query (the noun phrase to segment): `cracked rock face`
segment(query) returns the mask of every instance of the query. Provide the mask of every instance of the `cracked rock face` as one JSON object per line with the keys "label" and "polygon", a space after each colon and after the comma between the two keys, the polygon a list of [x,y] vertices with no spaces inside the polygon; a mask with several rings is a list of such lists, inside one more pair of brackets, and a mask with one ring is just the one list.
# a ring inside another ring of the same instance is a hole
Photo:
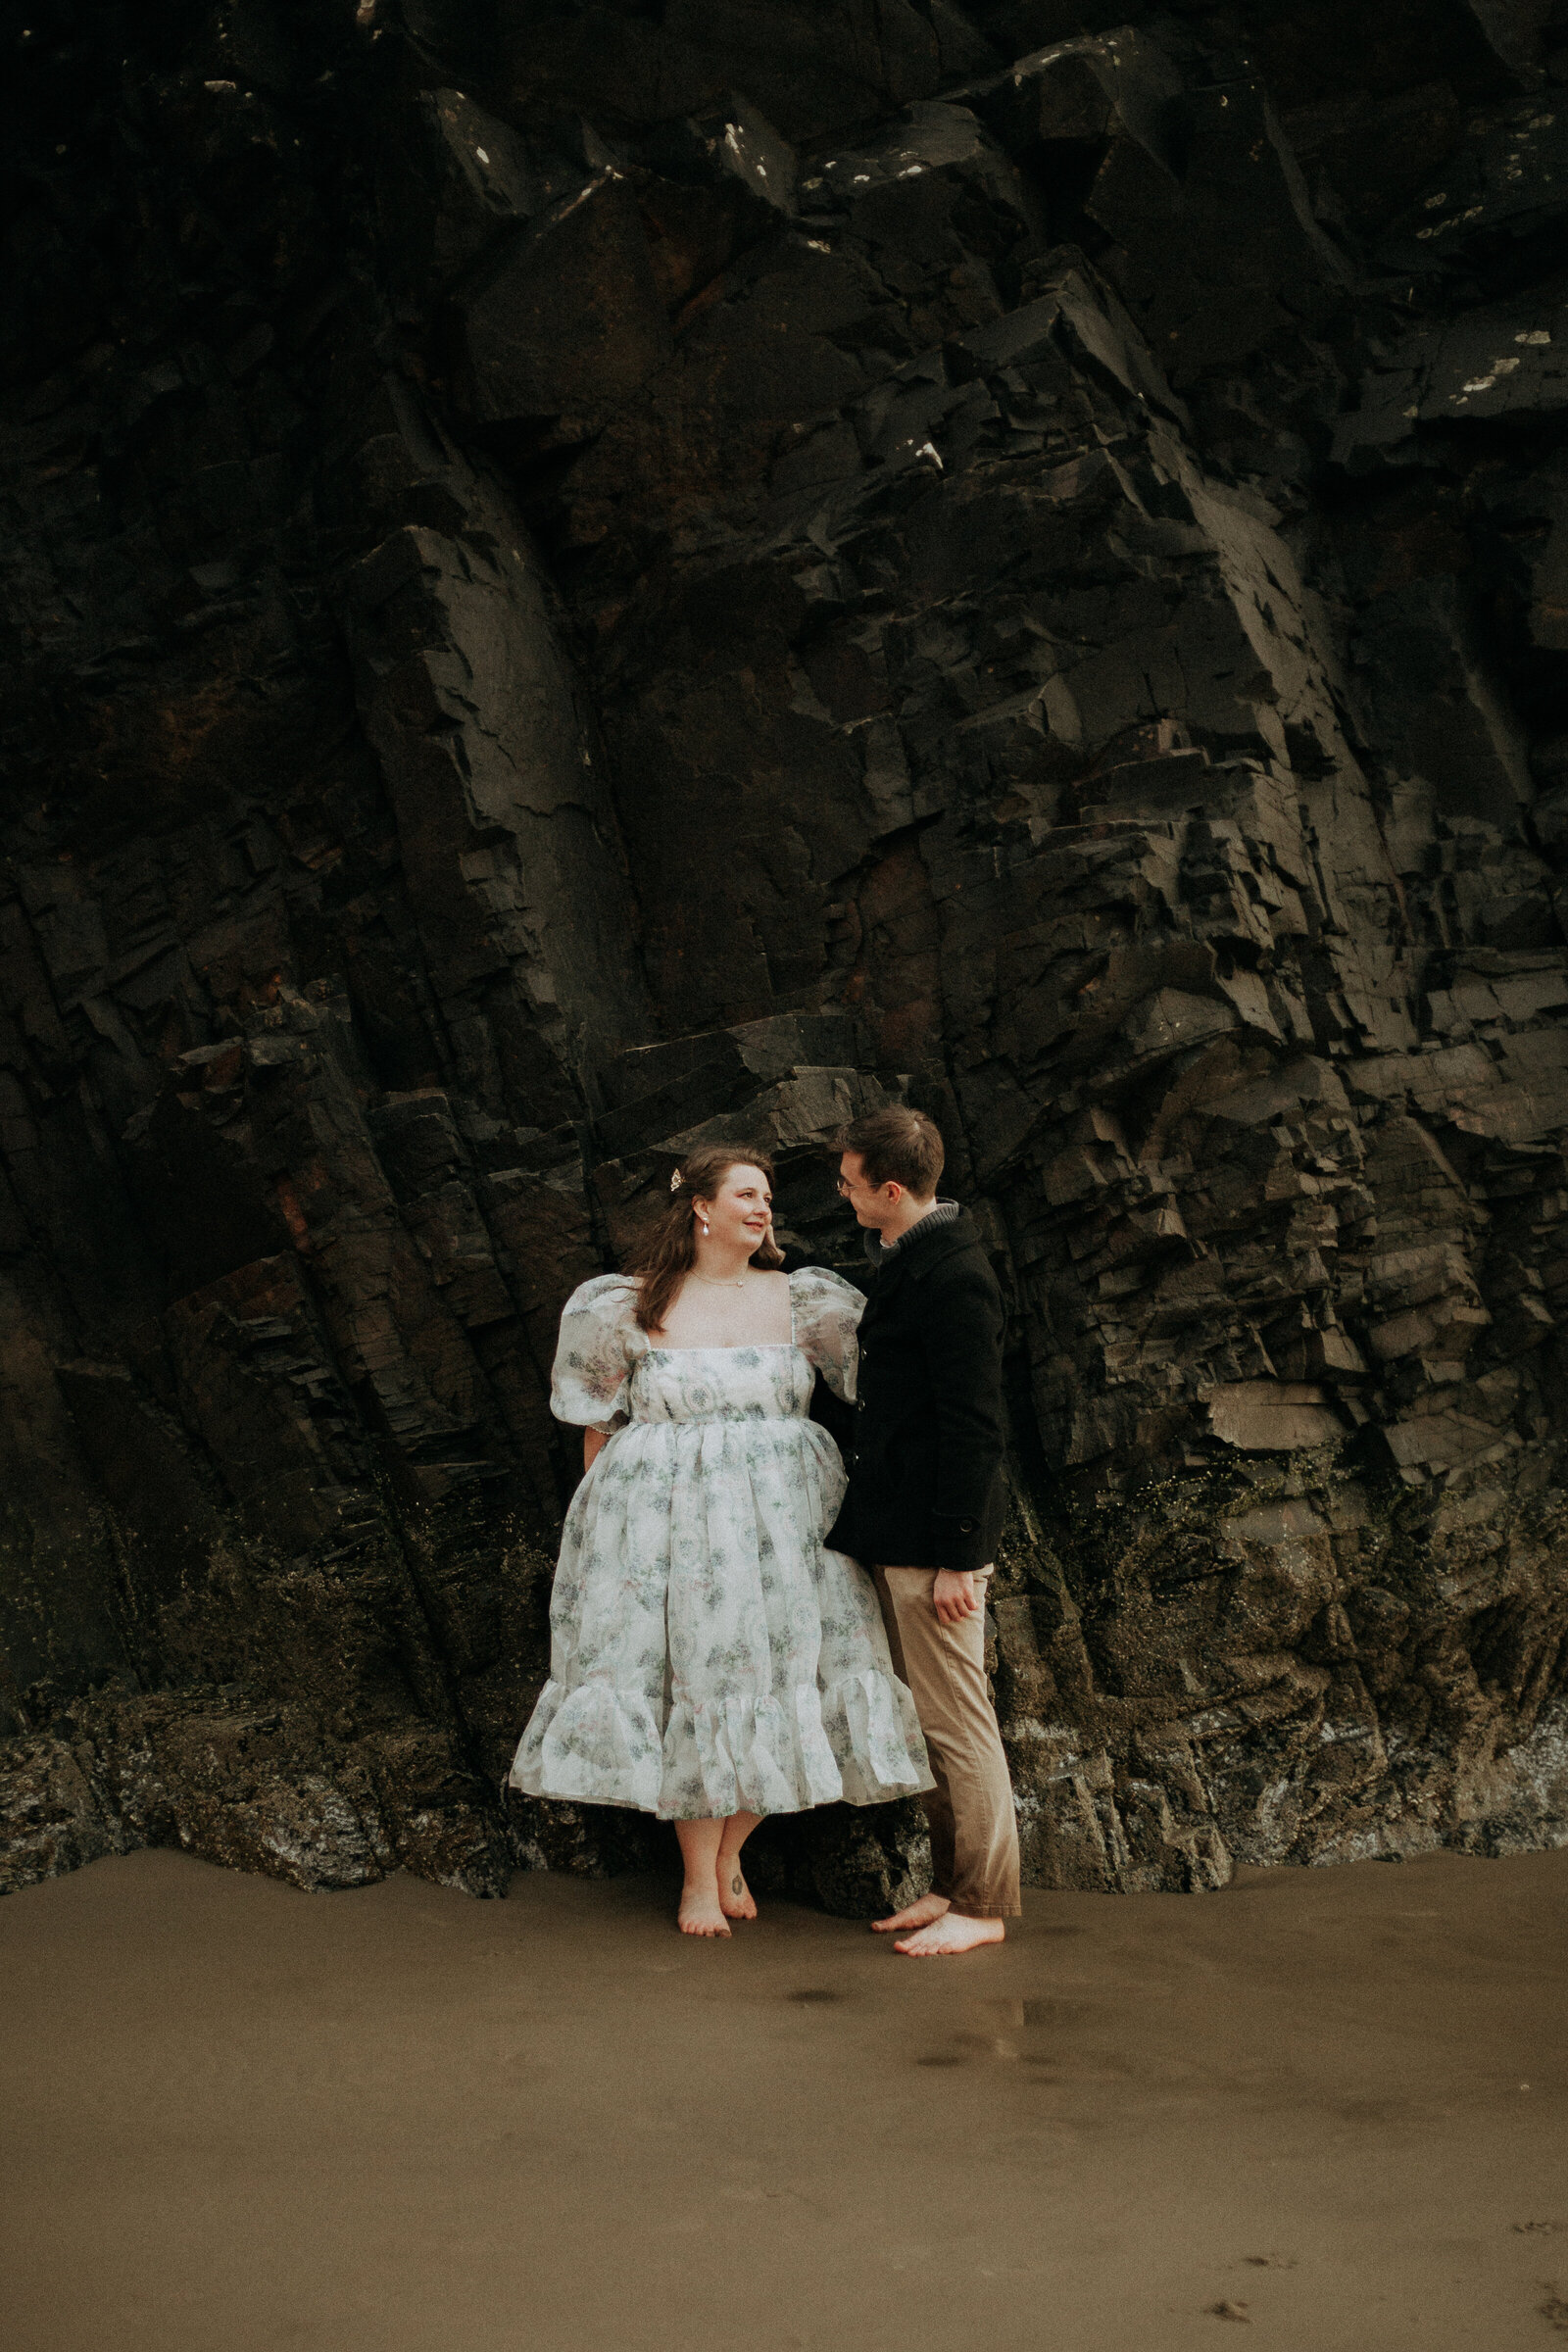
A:
{"label": "cracked rock face", "polygon": [[[0,1885],[152,1841],[327,1887],[406,1869],[486,1894],[519,1864],[603,1871],[662,1851],[637,1818],[500,1800],[496,1787],[545,1670],[551,1552],[575,1463],[546,1402],[561,1302],[622,1250],[696,1140],[772,1150],[786,1235],[853,1272],[823,1146],[846,1118],[894,1098],[933,1111],[1008,1297],[1013,1511],[993,1592],[995,1686],[1036,1884],[1183,1890],[1254,1864],[1568,1838],[1563,1315],[1568,1312],[1568,7],[1560,0],[1113,8],[1091,0],[662,0],[657,5],[234,0],[156,12],[40,7],[13,74],[4,386],[7,632],[0,948]],[[857,1911],[921,1883],[915,1816],[902,1807],[780,1823],[759,1837],[758,1880]]]}

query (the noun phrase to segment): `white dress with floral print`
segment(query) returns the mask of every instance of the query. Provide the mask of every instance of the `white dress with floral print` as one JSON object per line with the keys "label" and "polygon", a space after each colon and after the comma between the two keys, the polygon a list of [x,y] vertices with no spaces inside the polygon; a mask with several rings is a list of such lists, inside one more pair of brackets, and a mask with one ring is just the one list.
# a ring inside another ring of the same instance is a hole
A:
{"label": "white dress with floral print", "polygon": [[567,1510],[553,1597],[551,1675],[520,1741],[509,1778],[529,1794],[635,1807],[671,1819],[791,1812],[842,1798],[861,1805],[933,1787],[911,1696],[894,1673],[873,1586],[862,1566],[823,1546],[847,1483],[836,1445],[808,1415],[815,1370],[853,1400],[861,1294],[824,1270],[791,1274],[792,1342],[749,1347],[659,1348],[633,1320],[634,1281],[600,1276],[575,1291],[563,1316],[551,1402],[559,1420],[611,1433]]}

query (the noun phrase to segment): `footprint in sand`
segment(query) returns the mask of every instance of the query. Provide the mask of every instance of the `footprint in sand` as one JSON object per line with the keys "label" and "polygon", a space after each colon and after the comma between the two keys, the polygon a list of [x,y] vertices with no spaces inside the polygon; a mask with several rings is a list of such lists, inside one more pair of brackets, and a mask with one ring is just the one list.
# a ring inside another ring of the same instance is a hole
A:
{"label": "footprint in sand", "polygon": [[1246,2302],[1223,2299],[1205,2308],[1210,2315],[1229,2321],[1250,2324],[1250,2312]]}
{"label": "footprint in sand", "polygon": [[1568,2333],[1568,2301],[1563,2300],[1556,2292],[1554,2286],[1549,2286],[1545,2300],[1538,2307],[1541,2314],[1553,2328]]}

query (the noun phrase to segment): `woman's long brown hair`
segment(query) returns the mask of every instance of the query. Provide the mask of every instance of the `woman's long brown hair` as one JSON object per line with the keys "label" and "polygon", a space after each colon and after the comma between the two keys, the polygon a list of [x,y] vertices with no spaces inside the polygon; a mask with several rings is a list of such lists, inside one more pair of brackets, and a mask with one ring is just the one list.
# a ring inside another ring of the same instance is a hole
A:
{"label": "woman's long brown hair", "polygon": [[[637,1324],[647,1332],[658,1331],[684,1279],[696,1262],[696,1229],[693,1202],[700,1198],[711,1200],[728,1172],[735,1166],[756,1167],[772,1187],[774,1177],[773,1163],[763,1152],[728,1147],[709,1146],[693,1151],[685,1159],[663,1214],[648,1235],[630,1249],[622,1270],[639,1279],[639,1295],[634,1311]],[[782,1265],[782,1252],[766,1241],[753,1254],[750,1263],[768,1270]]]}

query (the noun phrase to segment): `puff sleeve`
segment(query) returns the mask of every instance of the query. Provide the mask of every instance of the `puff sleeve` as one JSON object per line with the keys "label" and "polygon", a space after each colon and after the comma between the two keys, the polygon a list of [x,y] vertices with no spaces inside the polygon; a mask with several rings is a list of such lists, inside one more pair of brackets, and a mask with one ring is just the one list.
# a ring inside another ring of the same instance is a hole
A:
{"label": "puff sleeve", "polygon": [[564,1309],[552,1380],[551,1409],[558,1421],[607,1433],[628,1420],[625,1398],[627,1382],[645,1344],[631,1312],[636,1285],[626,1276],[607,1275],[591,1279],[574,1292]]}
{"label": "puff sleeve", "polygon": [[863,1294],[826,1268],[803,1268],[790,1275],[794,1340],[837,1396],[849,1402],[855,1401],[858,1359],[858,1327],[866,1303]]}

